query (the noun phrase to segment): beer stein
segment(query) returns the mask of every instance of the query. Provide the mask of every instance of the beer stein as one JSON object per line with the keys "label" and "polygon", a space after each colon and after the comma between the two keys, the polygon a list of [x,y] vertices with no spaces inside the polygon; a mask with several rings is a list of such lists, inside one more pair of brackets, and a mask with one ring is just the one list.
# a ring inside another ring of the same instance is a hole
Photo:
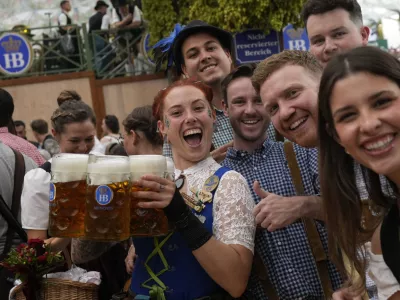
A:
{"label": "beer stein", "polygon": [[130,215],[130,185],[129,158],[124,156],[103,156],[89,155],[87,182],[86,209],[85,224],[85,239],[101,241],[121,241],[129,238]]}
{"label": "beer stein", "polygon": [[167,178],[173,181],[175,180],[175,168],[174,163],[171,157],[166,157],[167,167],[166,178]]}
{"label": "beer stein", "polygon": [[75,238],[83,236],[84,232],[85,201],[86,193],[86,176],[88,160],[88,155],[82,154],[59,154],[52,157],[51,170],[51,178],[49,200],[49,235],[55,237],[62,237]]}
{"label": "beer stein", "polygon": [[[169,229],[168,220],[162,209],[146,209],[138,207],[138,202],[145,202],[150,200],[136,198],[132,196],[131,201],[131,217],[130,232],[132,236],[160,236],[168,234]],[[132,181],[137,181],[144,175],[156,175],[163,178],[166,176],[167,166],[166,158],[161,155],[134,155],[129,157],[130,161],[130,168]],[[132,191],[139,191],[144,190],[142,187],[138,186],[133,183],[132,186]]]}

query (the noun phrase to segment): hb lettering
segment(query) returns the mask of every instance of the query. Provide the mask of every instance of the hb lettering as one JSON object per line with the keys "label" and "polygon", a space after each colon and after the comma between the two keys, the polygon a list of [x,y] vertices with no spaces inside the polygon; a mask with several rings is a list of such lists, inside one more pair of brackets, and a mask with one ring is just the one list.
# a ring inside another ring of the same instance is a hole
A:
{"label": "hb lettering", "polygon": [[25,66],[25,61],[23,57],[23,54],[19,52],[15,52],[17,53],[9,53],[3,54],[5,61],[5,67],[6,69],[15,68],[20,68]]}

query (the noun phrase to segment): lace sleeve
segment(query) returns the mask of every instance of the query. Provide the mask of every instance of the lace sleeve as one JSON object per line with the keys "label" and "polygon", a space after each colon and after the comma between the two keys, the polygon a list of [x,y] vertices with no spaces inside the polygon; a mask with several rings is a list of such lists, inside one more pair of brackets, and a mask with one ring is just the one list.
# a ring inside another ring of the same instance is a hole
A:
{"label": "lace sleeve", "polygon": [[244,246],[254,253],[255,221],[252,212],[254,207],[254,203],[247,183],[243,176],[234,171],[228,171],[222,178],[215,195],[213,213],[214,220],[213,225],[213,232],[216,239],[226,244],[236,244]]}

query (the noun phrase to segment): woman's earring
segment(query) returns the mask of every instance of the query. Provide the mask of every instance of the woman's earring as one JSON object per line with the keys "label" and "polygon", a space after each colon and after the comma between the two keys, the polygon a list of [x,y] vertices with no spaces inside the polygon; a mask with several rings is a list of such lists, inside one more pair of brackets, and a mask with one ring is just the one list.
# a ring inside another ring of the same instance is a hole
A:
{"label": "woman's earring", "polygon": [[216,132],[218,132],[218,123],[216,120],[213,124],[213,130],[214,134]]}

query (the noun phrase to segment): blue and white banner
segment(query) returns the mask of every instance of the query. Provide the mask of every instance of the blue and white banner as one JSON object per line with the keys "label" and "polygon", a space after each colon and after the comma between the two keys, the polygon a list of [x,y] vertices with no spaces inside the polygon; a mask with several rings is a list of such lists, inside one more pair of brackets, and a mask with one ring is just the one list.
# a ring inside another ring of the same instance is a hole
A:
{"label": "blue and white banner", "polygon": [[308,51],[310,47],[310,44],[306,30],[303,28],[298,28],[296,29],[290,24],[283,29],[283,35],[284,49],[291,50],[299,50]]}
{"label": "blue and white banner", "polygon": [[30,70],[33,58],[33,55],[31,45],[29,41],[23,36],[17,33],[8,32],[0,36],[0,71],[7,75],[17,75],[22,74]]}

